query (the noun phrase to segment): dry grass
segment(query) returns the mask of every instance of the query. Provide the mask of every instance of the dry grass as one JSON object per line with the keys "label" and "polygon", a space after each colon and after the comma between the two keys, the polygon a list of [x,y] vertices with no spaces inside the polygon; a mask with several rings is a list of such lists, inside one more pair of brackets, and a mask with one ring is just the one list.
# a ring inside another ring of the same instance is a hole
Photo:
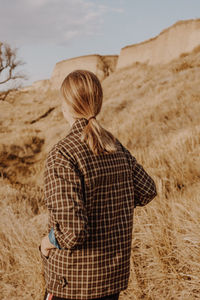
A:
{"label": "dry grass", "polygon": [[[200,87],[199,83],[200,73],[200,53],[198,48],[192,53],[188,53],[164,66],[148,66],[144,64],[136,63],[129,67],[119,70],[103,81],[104,95],[104,103],[99,118],[102,125],[113,132],[153,177],[157,183],[158,195],[148,206],[135,209],[131,264],[131,275],[128,289],[122,293],[120,299],[125,300],[147,299],[158,300],[174,299],[186,300],[199,299],[200,291],[200,277],[199,273],[200,263],[200,244],[199,237],[200,225],[199,184],[200,172]],[[51,146],[66,134],[69,127],[64,122],[59,106],[59,100],[56,95],[48,94],[42,96],[36,93],[17,95],[16,100],[3,105],[4,110],[1,126],[1,134],[2,142],[0,158],[2,166],[1,192],[1,226],[0,234],[2,246],[0,250],[1,264],[1,280],[0,284],[2,299],[42,299],[44,291],[44,282],[42,264],[38,250],[38,246],[43,235],[47,229],[47,211],[43,205],[42,176],[45,156]],[[51,107],[56,107],[48,116],[31,125],[29,121],[37,118]]]}

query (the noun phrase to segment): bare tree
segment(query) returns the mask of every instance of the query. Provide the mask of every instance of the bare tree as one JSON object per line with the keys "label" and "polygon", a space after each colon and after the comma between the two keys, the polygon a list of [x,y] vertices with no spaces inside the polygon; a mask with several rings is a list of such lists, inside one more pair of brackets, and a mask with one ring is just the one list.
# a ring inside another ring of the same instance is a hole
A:
{"label": "bare tree", "polygon": [[[7,85],[8,82],[15,82],[16,84],[16,80],[21,79],[27,79],[27,77],[21,72],[16,72],[16,68],[20,66],[26,64],[22,61],[17,59],[17,48],[12,49],[9,44],[0,42],[0,85]],[[6,89],[0,92],[0,101],[4,101],[10,92],[17,89],[17,86],[10,88],[6,88]]]}

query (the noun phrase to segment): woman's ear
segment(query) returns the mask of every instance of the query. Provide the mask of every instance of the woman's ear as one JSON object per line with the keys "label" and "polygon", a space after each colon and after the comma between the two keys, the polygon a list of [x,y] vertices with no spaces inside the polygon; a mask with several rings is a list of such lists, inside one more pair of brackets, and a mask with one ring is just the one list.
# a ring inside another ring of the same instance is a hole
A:
{"label": "woman's ear", "polygon": [[68,121],[69,121],[69,111],[68,111],[66,106],[64,102],[65,101],[62,101],[61,108],[64,118]]}
{"label": "woman's ear", "polygon": [[61,106],[62,112],[64,117],[67,121],[68,123],[69,121],[70,127],[74,122],[75,120],[72,115],[70,111],[70,109],[65,101],[63,99]]}

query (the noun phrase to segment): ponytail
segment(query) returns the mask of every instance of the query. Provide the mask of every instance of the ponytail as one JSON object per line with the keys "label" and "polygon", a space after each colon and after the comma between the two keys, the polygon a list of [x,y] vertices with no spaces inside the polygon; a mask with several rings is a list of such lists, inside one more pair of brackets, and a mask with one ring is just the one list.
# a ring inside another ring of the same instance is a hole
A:
{"label": "ponytail", "polygon": [[81,140],[86,142],[95,155],[97,155],[101,153],[107,153],[116,151],[115,140],[116,140],[114,136],[108,131],[101,126],[97,120],[92,118],[84,128],[82,133]]}
{"label": "ponytail", "polygon": [[87,70],[75,70],[67,75],[63,82],[61,86],[61,93],[63,96],[66,103],[70,106],[70,110],[75,118],[84,118],[88,119],[88,124],[84,128],[82,132],[81,139],[82,141],[86,142],[91,150],[95,155],[99,155],[101,153],[107,153],[116,151],[116,138],[112,134],[112,133],[103,128],[96,119],[96,115],[98,115],[100,111],[102,106],[103,96],[103,92],[101,84],[99,80],[96,75],[92,72]]}

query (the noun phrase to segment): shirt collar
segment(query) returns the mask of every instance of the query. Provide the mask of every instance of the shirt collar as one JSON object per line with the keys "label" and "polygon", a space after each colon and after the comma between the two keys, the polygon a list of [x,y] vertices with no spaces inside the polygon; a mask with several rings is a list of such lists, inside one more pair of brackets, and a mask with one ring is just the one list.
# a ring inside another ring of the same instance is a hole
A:
{"label": "shirt collar", "polygon": [[82,131],[84,127],[88,124],[88,120],[85,118],[78,118],[72,125],[70,129],[69,133],[77,133]]}

